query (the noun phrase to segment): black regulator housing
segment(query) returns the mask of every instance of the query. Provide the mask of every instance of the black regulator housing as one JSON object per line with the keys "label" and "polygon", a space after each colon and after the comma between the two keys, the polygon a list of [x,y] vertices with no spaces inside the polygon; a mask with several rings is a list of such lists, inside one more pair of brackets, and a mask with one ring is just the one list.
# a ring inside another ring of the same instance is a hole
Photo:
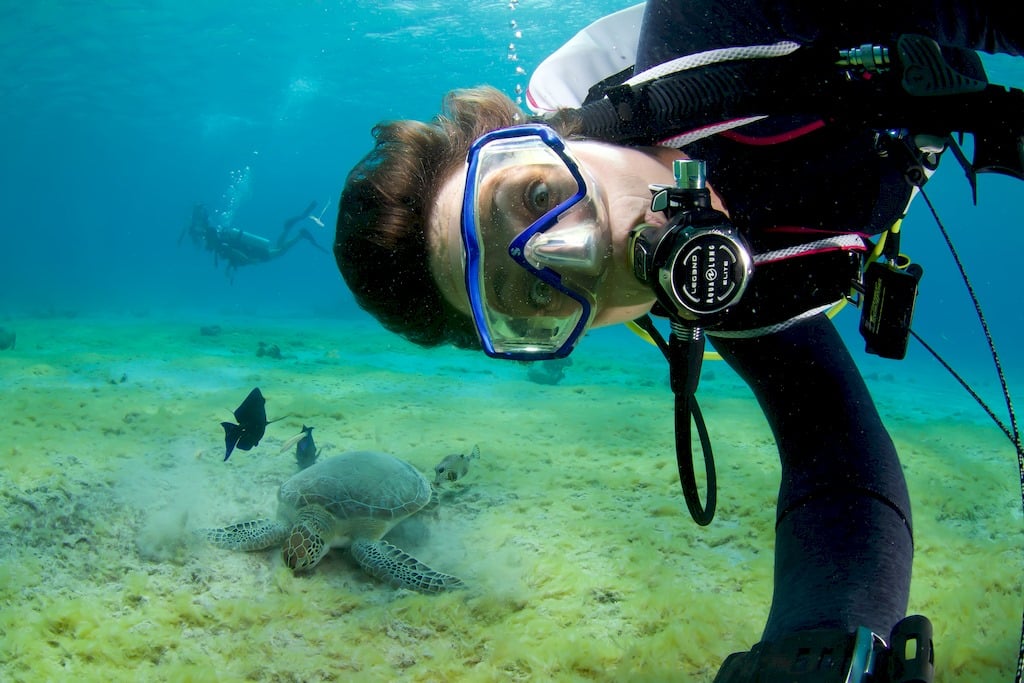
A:
{"label": "black regulator housing", "polygon": [[660,305],[672,316],[699,327],[706,327],[717,314],[726,310],[743,295],[753,270],[751,252],[742,236],[723,213],[711,207],[709,191],[706,186],[704,161],[678,159],[674,164],[676,186],[652,185],[652,210],[665,213],[670,219],[664,226],[640,225],[632,231],[630,246],[634,275],[653,289]]}

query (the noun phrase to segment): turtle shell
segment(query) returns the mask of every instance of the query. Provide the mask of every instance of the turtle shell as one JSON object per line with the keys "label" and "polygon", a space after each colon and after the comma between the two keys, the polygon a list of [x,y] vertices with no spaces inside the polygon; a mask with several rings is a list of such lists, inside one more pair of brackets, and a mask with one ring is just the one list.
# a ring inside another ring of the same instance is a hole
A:
{"label": "turtle shell", "polygon": [[431,501],[431,486],[423,474],[409,463],[387,453],[372,451],[352,451],[324,459],[294,475],[281,485],[278,495],[282,516],[292,519],[297,511],[308,505],[320,505],[338,520],[372,520],[380,522],[389,528],[402,519],[417,512]]}

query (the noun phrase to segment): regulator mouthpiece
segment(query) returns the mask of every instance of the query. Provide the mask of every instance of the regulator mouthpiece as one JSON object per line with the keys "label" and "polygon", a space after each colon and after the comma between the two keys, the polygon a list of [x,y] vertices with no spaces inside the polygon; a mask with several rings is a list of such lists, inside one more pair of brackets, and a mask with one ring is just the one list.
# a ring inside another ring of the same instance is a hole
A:
{"label": "regulator mouthpiece", "polygon": [[604,260],[607,250],[600,230],[596,230],[591,222],[582,222],[536,234],[527,243],[524,248],[524,257],[537,268],[547,267],[559,273],[581,273],[591,276],[599,275],[604,267]]}

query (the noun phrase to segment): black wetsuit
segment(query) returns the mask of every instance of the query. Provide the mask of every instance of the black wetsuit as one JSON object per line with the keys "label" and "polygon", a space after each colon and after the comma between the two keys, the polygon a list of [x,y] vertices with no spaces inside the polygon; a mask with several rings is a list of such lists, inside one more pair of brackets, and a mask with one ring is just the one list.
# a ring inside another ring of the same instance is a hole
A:
{"label": "black wetsuit", "polygon": [[[777,511],[774,595],[763,639],[770,642],[798,630],[828,628],[852,631],[863,625],[884,636],[906,614],[913,550],[909,496],[896,451],[851,356],[830,320],[820,315],[783,332],[752,339],[711,338],[714,346],[752,388],[768,419],[780,451],[782,474]],[[909,32],[927,34],[940,42],[993,52],[1019,54],[1024,35],[1017,5],[1000,0],[961,2],[883,2],[879,0],[806,3],[781,0],[648,0],[635,72],[677,57],[716,48],[768,44],[787,39],[805,43],[824,38],[852,47]],[[909,187],[890,187],[894,178],[870,145],[870,132],[823,128],[793,142],[754,148],[715,136],[685,148],[692,157],[707,159],[709,182],[722,197],[734,222],[756,237],[757,229],[786,224],[845,230],[886,229],[909,196]]]}

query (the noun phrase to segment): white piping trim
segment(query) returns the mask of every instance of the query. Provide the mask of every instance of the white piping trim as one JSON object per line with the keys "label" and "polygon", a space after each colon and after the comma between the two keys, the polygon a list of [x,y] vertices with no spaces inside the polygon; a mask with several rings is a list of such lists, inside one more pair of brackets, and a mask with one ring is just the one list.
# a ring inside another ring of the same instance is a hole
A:
{"label": "white piping trim", "polygon": [[685,56],[654,66],[628,79],[624,84],[632,86],[682,71],[727,61],[756,58],[768,58],[785,56],[799,49],[800,45],[792,41],[781,41],[775,44],[721,48]]}
{"label": "white piping trim", "polygon": [[829,250],[866,250],[863,240],[858,234],[843,234],[781,249],[755,254],[753,260],[755,264],[760,264],[783,260],[799,256],[810,251]]}
{"label": "white piping trim", "polygon": [[708,336],[726,338],[753,338],[775,333],[786,329],[797,323],[830,309],[842,299],[838,299],[833,302],[810,310],[778,323],[769,326],[744,330],[704,330]]}
{"label": "white piping trim", "polygon": [[678,148],[700,139],[728,130],[745,125],[766,118],[766,115],[757,115],[759,116],[748,117],[715,124],[669,138],[658,142],[657,146]]}

